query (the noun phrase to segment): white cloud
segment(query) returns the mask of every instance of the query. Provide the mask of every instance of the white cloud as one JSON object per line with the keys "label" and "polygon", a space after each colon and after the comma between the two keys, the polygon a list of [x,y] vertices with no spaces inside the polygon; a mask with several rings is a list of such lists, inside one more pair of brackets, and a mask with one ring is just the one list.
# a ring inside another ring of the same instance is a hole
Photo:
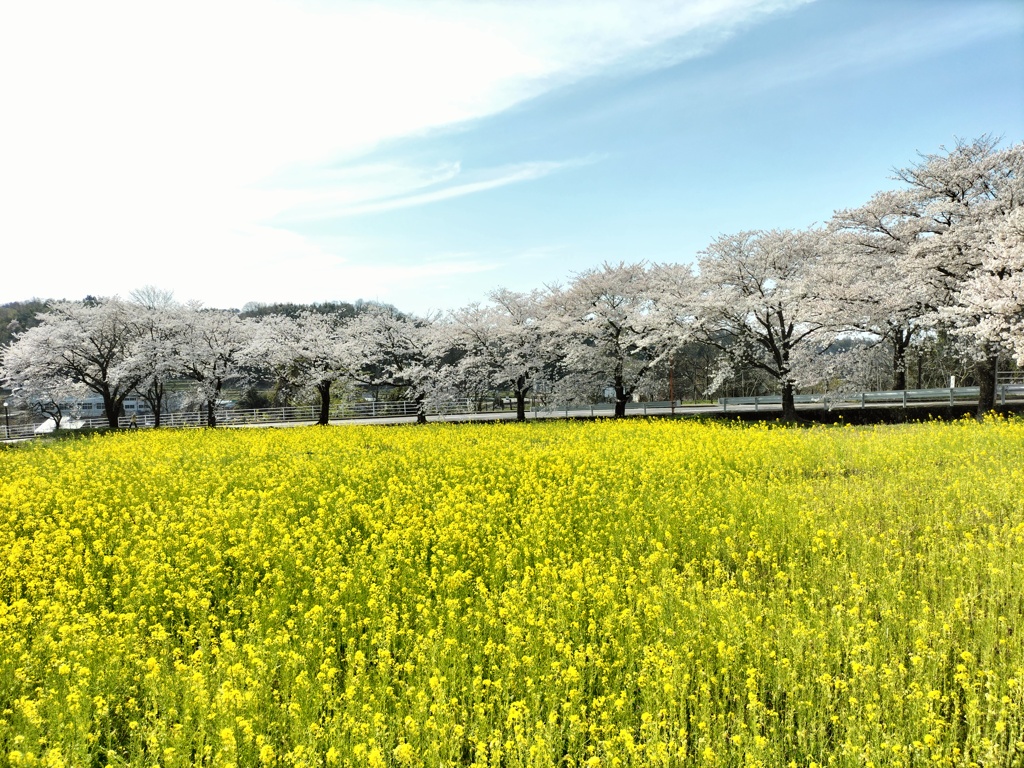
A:
{"label": "white cloud", "polygon": [[[391,180],[406,179],[406,186],[397,190],[393,185],[377,184],[371,173],[358,173],[360,167],[353,169],[361,182],[355,185],[343,183],[333,189],[321,194],[310,193],[308,200],[283,216],[290,221],[327,216],[334,218],[364,215],[423,205],[495,189],[512,184],[540,179],[555,172],[596,162],[599,158],[592,157],[563,161],[535,161],[475,172],[464,178],[459,163],[448,164],[441,173],[430,173],[429,169],[417,173],[415,169],[388,166]],[[390,192],[372,194],[375,188],[382,190],[390,188]],[[451,180],[459,183],[440,186]],[[438,187],[427,191],[419,191],[432,186]]]}
{"label": "white cloud", "polygon": [[[0,298],[123,290],[118,275],[132,275],[129,288],[143,283],[164,284],[187,297],[189,286],[174,276],[209,273],[215,260],[231,263],[217,279],[252,280],[247,264],[338,259],[293,236],[264,226],[274,215],[326,199],[355,211],[428,202],[544,175],[558,166],[538,163],[426,192],[460,174],[457,164],[426,168],[379,168],[362,178],[321,176],[319,188],[268,189],[260,182],[293,169],[355,159],[381,142],[496,113],[549,89],[657,51],[655,66],[666,64],[664,42],[689,34],[720,35],[751,18],[801,4],[804,0],[569,0],[396,2],[287,3],[264,0],[181,0],[159,4],[119,0],[48,2],[5,3],[0,14],[0,162],[0,251],[34,268],[5,278]],[[690,55],[707,42],[680,47],[673,55]]]}

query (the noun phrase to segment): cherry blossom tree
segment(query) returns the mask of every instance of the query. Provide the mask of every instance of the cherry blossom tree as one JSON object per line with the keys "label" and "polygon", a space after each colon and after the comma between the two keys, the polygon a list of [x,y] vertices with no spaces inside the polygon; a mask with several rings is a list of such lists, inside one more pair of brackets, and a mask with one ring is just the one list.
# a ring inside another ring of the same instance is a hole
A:
{"label": "cherry blossom tree", "polygon": [[551,349],[560,356],[561,386],[607,388],[614,390],[616,418],[624,416],[627,404],[637,389],[644,384],[665,352],[656,345],[659,329],[651,287],[650,272],[646,264],[620,264],[585,271],[577,275],[566,289],[552,291],[547,298],[544,326],[549,332],[548,341]]}
{"label": "cherry blossom tree", "polygon": [[407,316],[390,305],[365,305],[357,315],[346,322],[343,328],[344,339],[341,351],[344,368],[355,381],[368,386],[388,386],[406,388],[408,396],[417,403],[417,422],[426,422],[425,401],[442,378],[437,374],[443,359],[443,350],[446,339],[443,334],[438,334],[434,321]]}
{"label": "cherry blossom tree", "polygon": [[671,348],[687,344],[691,341],[695,327],[700,287],[691,265],[667,263],[655,265],[650,268],[647,281],[647,290],[655,300],[652,306],[652,319],[654,323],[654,333],[661,345]]}
{"label": "cherry blossom tree", "polygon": [[253,326],[250,344],[245,353],[253,366],[272,371],[278,377],[288,382],[300,392],[308,391],[315,393],[319,401],[318,425],[327,425],[329,421],[332,385],[345,375],[346,354],[340,316],[304,311],[293,318],[282,315],[270,315],[263,318]]}
{"label": "cherry blossom tree", "polygon": [[920,336],[924,327],[923,320],[942,304],[944,292],[942,286],[908,266],[909,253],[914,244],[933,229],[929,222],[916,214],[913,198],[908,190],[880,192],[860,208],[837,211],[829,225],[833,235],[829,248],[824,250],[823,268],[817,270],[815,290],[832,305],[836,313],[845,316],[849,328],[873,335],[877,343],[889,346],[893,389],[906,390],[907,354],[914,340]]}
{"label": "cherry blossom tree", "polygon": [[131,301],[138,305],[148,309],[170,309],[179,306],[179,303],[175,301],[173,291],[168,289],[162,289],[152,285],[145,285],[130,292],[129,297]]}
{"label": "cherry blossom tree", "polygon": [[196,382],[199,394],[205,404],[207,416],[207,426],[216,427],[216,405],[225,383],[242,377],[243,353],[250,345],[251,325],[230,311],[206,309],[197,304],[189,304],[173,315],[174,326],[170,331],[175,339],[174,356],[174,369],[182,376]]}
{"label": "cherry blossom tree", "polygon": [[548,349],[541,323],[542,304],[539,292],[519,293],[499,288],[489,295],[490,305],[473,305],[452,313],[447,324],[451,344],[462,353],[452,369],[460,379],[477,381],[492,391],[511,391],[516,402],[517,420],[525,420],[525,401],[548,360]]}
{"label": "cherry blossom tree", "polygon": [[[137,306],[139,337],[134,353],[126,363],[126,367],[134,371],[139,379],[134,390],[148,405],[153,415],[155,428],[160,428],[166,404],[168,383],[178,375],[180,364],[177,354],[185,324],[181,316],[189,310],[174,303],[169,293],[147,287],[148,293],[133,292]],[[139,295],[150,303],[142,304]]]}
{"label": "cherry blossom tree", "polygon": [[799,357],[795,354],[816,340],[816,350],[821,350],[827,322],[821,301],[808,280],[820,258],[821,231],[772,230],[768,231],[747,231],[719,237],[704,250],[699,259],[699,296],[697,300],[695,331],[704,342],[720,350],[723,375],[736,368],[751,367],[763,371],[775,381],[782,395],[783,419],[796,419],[794,389],[801,374],[806,375],[815,355]]}
{"label": "cherry blossom tree", "polygon": [[[52,419],[55,431],[60,429],[65,416],[78,416],[81,400],[89,393],[85,387],[68,379],[51,378],[33,379],[26,377],[16,377],[11,380],[13,401],[44,418]],[[11,364],[16,369],[27,370],[16,358],[24,349],[12,350]]]}
{"label": "cherry blossom tree", "polygon": [[951,306],[943,308],[941,315],[951,329],[951,333],[964,341],[972,348],[1005,352],[1014,358],[1017,365],[1024,366],[1024,207],[1017,207],[1001,218],[991,229],[975,226],[973,248],[981,257],[980,264],[964,279],[955,292],[955,300]]}
{"label": "cherry blossom tree", "polygon": [[47,311],[39,315],[40,324],[22,333],[4,353],[3,377],[12,391],[40,392],[63,387],[65,383],[80,385],[101,397],[108,425],[117,428],[124,400],[140,383],[142,375],[130,362],[138,348],[140,333],[137,307],[115,297],[92,300],[88,302],[53,302]]}
{"label": "cherry blossom tree", "polygon": [[695,337],[699,289],[699,285],[691,265],[667,263],[651,266],[648,279],[648,290],[653,299],[651,345],[663,351],[665,371],[669,379],[668,395],[670,400],[677,399],[676,375],[681,374],[680,389],[688,390],[695,400],[710,379],[709,369],[713,366],[713,355],[709,355],[709,348]]}
{"label": "cherry blossom tree", "polygon": [[986,263],[990,264],[995,241],[1005,226],[1004,220],[1024,203],[1024,143],[999,150],[997,140],[989,135],[970,141],[958,140],[952,150],[941,147],[939,153],[922,155],[920,161],[896,172],[897,177],[908,185],[914,206],[914,214],[927,223],[924,236],[917,239],[908,253],[907,269],[942,292],[944,300],[929,319],[936,326],[953,321],[957,336],[963,343],[963,353],[973,360],[980,390],[978,416],[994,408],[995,400],[995,375],[1000,355],[1006,347],[984,333],[964,332],[973,316],[975,326],[981,322],[981,315],[971,315],[971,308],[957,303],[966,297],[974,301],[978,293],[964,289],[971,284],[988,284]]}

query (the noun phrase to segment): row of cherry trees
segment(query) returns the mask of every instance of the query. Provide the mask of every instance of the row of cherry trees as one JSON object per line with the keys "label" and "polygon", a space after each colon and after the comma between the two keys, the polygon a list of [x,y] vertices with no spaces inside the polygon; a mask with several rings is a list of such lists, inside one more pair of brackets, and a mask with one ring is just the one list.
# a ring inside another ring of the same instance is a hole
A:
{"label": "row of cherry trees", "polygon": [[37,409],[54,408],[80,390],[99,394],[112,427],[128,394],[138,393],[160,414],[169,380],[190,379],[206,405],[208,423],[214,424],[216,402],[225,383],[246,375],[270,376],[320,401],[320,423],[326,423],[336,382],[403,387],[418,402],[485,393],[510,393],[522,420],[527,399],[540,381],[566,399],[614,390],[617,416],[668,360],[696,347],[715,352],[715,374],[710,391],[739,374],[756,372],[782,394],[784,417],[794,417],[794,391],[801,386],[851,383],[886,350],[893,388],[905,389],[908,352],[940,335],[950,340],[981,386],[980,413],[993,407],[995,372],[1000,361],[1024,364],[1024,143],[1003,149],[989,136],[942,150],[896,172],[901,188],[879,193],[860,208],[838,211],[827,225],[800,230],[747,231],[718,237],[700,254],[697,264],[609,264],[573,276],[568,284],[525,293],[495,290],[487,301],[431,318],[413,318],[386,306],[363,304],[353,317],[311,312],[243,319],[237,313],[177,304],[154,290],[127,301],[116,299],[54,303],[2,353],[5,385]]}

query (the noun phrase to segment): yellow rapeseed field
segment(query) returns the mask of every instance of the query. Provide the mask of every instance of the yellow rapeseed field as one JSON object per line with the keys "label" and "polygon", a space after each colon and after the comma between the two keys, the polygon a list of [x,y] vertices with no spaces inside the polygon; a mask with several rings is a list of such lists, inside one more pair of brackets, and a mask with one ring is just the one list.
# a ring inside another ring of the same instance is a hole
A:
{"label": "yellow rapeseed field", "polygon": [[0,451],[0,764],[60,766],[655,766],[996,766],[1024,764],[1024,422],[993,420],[886,427],[802,429],[663,421],[135,432]]}

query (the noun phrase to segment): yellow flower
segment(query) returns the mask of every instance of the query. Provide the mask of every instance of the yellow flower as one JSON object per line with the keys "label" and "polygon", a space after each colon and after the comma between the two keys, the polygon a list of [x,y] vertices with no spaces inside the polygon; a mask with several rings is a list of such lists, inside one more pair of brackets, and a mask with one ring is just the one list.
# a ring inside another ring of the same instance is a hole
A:
{"label": "yellow flower", "polygon": [[402,742],[393,750],[393,754],[396,760],[403,765],[411,763],[414,757],[414,750],[407,742]]}
{"label": "yellow flower", "polygon": [[268,744],[264,744],[260,749],[259,754],[259,760],[264,765],[270,765],[274,763],[275,759],[275,751],[272,745]]}

